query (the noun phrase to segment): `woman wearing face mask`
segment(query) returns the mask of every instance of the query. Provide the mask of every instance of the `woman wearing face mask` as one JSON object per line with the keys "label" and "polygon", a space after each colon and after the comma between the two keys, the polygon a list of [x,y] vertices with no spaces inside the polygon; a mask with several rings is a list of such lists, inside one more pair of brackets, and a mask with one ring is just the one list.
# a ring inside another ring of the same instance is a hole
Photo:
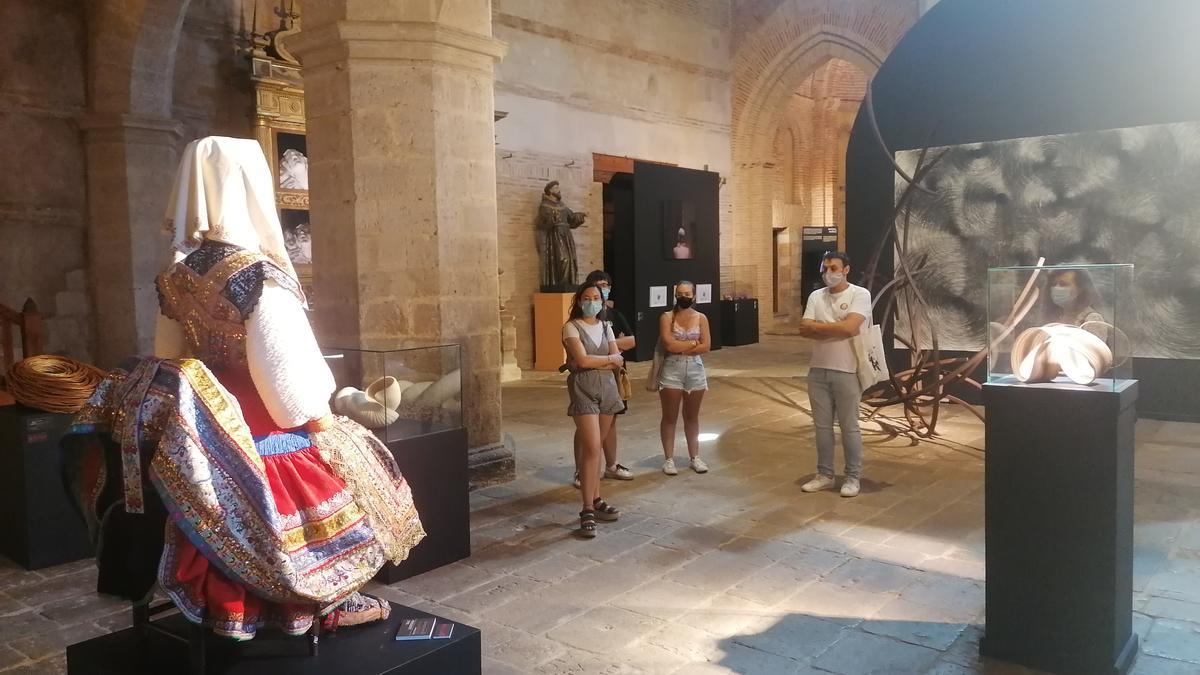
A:
{"label": "woman wearing face mask", "polygon": [[1061,323],[1079,326],[1092,321],[1103,322],[1105,317],[1096,310],[1101,301],[1088,272],[1082,269],[1059,269],[1050,272],[1048,276],[1048,290],[1043,306],[1047,323]]}
{"label": "woman wearing face mask", "polygon": [[579,534],[587,539],[595,536],[596,521],[616,521],[620,512],[599,497],[601,445],[612,424],[613,418],[623,407],[612,371],[619,370],[624,364],[610,325],[599,318],[603,305],[602,293],[595,284],[583,284],[574,296],[569,319],[564,325],[562,335],[570,369],[567,384],[570,401],[567,414],[574,419],[576,427],[576,442],[579,448],[578,466],[580,474],[582,505]]}
{"label": "woman wearing face mask", "polygon": [[707,317],[694,308],[695,285],[688,281],[680,281],[675,287],[676,300],[673,309],[660,317],[660,341],[666,353],[659,376],[659,391],[662,410],[660,433],[665,459],[662,470],[668,475],[678,474],[673,457],[677,422],[682,404],[685,432],[691,468],[698,473],[707,473],[708,467],[699,456],[699,412],[707,384],[706,375],[701,355],[708,352],[710,347],[710,333]]}
{"label": "woman wearing face mask", "polygon": [[[634,333],[628,321],[614,306],[614,302],[610,299],[612,283],[611,276],[603,270],[593,270],[585,280],[584,285],[594,284],[601,292],[604,306],[599,317],[603,322],[607,322],[615,336],[618,348],[621,353],[633,349],[636,345]],[[634,476],[630,470],[618,462],[617,434],[618,430],[618,417],[614,417],[610,428],[603,440],[604,469],[602,477],[620,480],[633,480]],[[573,481],[574,488],[581,488],[580,475],[578,469],[580,458],[580,444],[576,437],[574,451],[576,463],[576,470]],[[617,415],[625,414],[628,409],[627,403],[623,402],[623,408]]]}

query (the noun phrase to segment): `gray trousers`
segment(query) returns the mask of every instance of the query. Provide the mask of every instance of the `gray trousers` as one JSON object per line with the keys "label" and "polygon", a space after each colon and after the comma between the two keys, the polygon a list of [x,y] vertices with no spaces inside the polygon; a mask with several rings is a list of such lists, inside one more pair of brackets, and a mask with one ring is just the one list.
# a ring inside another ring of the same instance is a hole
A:
{"label": "gray trousers", "polygon": [[818,458],[817,469],[821,475],[834,476],[834,433],[833,426],[835,414],[840,428],[845,459],[845,476],[859,478],[862,466],[863,444],[858,420],[861,391],[857,374],[819,368],[811,368],[808,377],[808,392],[815,428]]}

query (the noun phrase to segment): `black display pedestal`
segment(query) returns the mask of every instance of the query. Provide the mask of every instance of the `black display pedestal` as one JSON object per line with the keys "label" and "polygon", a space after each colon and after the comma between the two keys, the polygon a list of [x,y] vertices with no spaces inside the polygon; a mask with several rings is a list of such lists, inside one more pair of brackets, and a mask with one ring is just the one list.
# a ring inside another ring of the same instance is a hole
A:
{"label": "black display pedestal", "polygon": [[0,552],[28,569],[38,569],[83,559],[93,555],[84,521],[72,504],[62,481],[59,442],[74,416],[66,414],[49,413],[18,405],[0,407]]}
{"label": "black display pedestal", "polygon": [[414,501],[427,536],[410,554],[404,562],[398,565],[387,564],[375,577],[380,583],[391,584],[470,556],[470,511],[466,429],[458,428],[428,433],[420,436],[391,441],[387,444],[412,490]]}
{"label": "black display pedestal", "polygon": [[750,298],[749,299],[721,300],[721,338],[724,346],[737,346],[757,343],[759,339],[758,299]]}
{"label": "black display pedestal", "polygon": [[986,538],[986,624],[980,654],[1056,673],[1089,675],[1127,673],[1137,654],[1138,636],[1132,632],[1133,458],[1137,381],[1129,380],[1108,381],[1086,390],[1072,384],[1019,384],[1014,381],[984,384],[986,412],[985,504]]}
{"label": "black display pedestal", "polygon": [[[434,615],[394,604],[388,621],[364,626],[345,628],[321,638],[318,656],[309,656],[306,639],[302,637],[289,638],[264,632],[253,640],[243,643],[217,638],[207,639],[207,673],[228,675],[442,675],[450,673],[468,675],[481,673],[481,635],[479,629],[456,623],[451,638],[442,640],[395,641],[394,636],[401,619]],[[189,671],[189,645],[152,632],[143,639],[135,628],[128,629],[72,645],[66,649],[68,675],[186,675]],[[182,635],[187,635],[188,625],[181,615],[175,614],[155,623]]]}

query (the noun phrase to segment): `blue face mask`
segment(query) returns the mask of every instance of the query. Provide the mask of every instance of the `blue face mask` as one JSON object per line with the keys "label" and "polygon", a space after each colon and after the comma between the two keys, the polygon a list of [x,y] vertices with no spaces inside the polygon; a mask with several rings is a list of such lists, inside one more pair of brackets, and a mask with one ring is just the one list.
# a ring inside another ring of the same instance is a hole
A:
{"label": "blue face mask", "polygon": [[611,288],[607,287],[599,289],[601,293],[603,301],[607,301],[609,299]]}
{"label": "blue face mask", "polygon": [[1060,307],[1064,307],[1072,302],[1076,299],[1077,295],[1076,289],[1070,287],[1054,286],[1050,289],[1051,300],[1054,304]]}
{"label": "blue face mask", "polygon": [[593,300],[591,301],[580,301],[580,307],[584,316],[590,318],[597,316],[600,312],[602,307],[602,300]]}

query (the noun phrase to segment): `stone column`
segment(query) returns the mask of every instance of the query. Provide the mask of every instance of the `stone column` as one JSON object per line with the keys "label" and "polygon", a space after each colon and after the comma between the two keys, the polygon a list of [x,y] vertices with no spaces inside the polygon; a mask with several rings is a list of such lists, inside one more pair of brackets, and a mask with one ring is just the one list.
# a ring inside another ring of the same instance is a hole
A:
{"label": "stone column", "polygon": [[168,261],[169,238],[163,230],[166,203],[176,171],[182,128],[175,120],[124,114],[92,114],[82,122],[87,166],[89,279],[95,308],[98,364],[110,368],[131,355],[152,353],[158,302],[153,280]]}
{"label": "stone column", "polygon": [[314,227],[314,286],[317,297],[319,331],[325,344],[366,346],[455,342],[463,344],[463,394],[474,484],[512,478],[514,454],[502,439],[500,396],[501,360],[497,250],[497,212],[494,139],[493,65],[504,54],[504,45],[492,37],[489,0],[446,2],[438,0],[328,0],[305,5],[303,32],[288,42],[303,63],[311,184],[310,203]]}

